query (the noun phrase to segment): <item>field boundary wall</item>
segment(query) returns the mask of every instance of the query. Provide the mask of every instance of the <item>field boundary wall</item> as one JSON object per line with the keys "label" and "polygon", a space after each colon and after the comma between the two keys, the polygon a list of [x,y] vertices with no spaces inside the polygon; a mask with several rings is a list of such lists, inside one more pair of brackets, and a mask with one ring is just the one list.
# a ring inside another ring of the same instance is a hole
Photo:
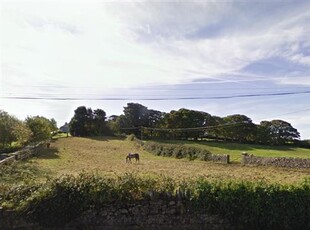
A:
{"label": "field boundary wall", "polygon": [[26,159],[30,157],[37,152],[38,148],[42,147],[45,143],[46,142],[41,142],[35,145],[27,146],[21,150],[18,151],[13,153],[7,154],[7,157],[1,160],[0,162],[0,166],[3,165],[7,164],[11,164],[16,161]]}
{"label": "field boundary wall", "polygon": [[[228,229],[233,229],[230,223],[226,220],[218,216],[205,213],[203,211],[199,212],[191,210],[191,208],[187,206],[185,202],[174,200],[158,200],[154,201],[146,201],[122,205],[107,205],[98,210],[90,210],[83,213],[77,218],[62,226],[58,226],[62,229],[144,229],[198,229],[209,229],[213,230]],[[0,229],[29,229],[33,230],[38,229],[45,229],[45,227],[38,224],[29,222],[24,218],[11,211],[0,210],[0,218],[5,221],[0,222]]]}
{"label": "field boundary wall", "polygon": [[310,168],[310,159],[297,158],[279,157],[265,157],[255,156],[251,154],[246,153],[242,153],[241,161],[242,165],[252,165],[273,166],[278,167],[297,168]]}

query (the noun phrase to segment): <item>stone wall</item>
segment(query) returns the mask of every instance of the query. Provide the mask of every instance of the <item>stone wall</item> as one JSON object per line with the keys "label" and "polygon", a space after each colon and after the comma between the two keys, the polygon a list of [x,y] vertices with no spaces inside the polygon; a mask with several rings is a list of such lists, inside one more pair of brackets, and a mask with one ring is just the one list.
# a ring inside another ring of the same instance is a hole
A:
{"label": "stone wall", "polygon": [[9,156],[0,161],[0,165],[9,164],[13,163],[15,160],[15,156]]}
{"label": "stone wall", "polygon": [[[156,200],[158,201],[143,201],[134,204],[120,205],[108,205],[98,210],[92,210],[84,212],[81,216],[75,219],[63,226],[57,227],[63,229],[114,229],[194,229],[212,229],[216,230],[225,229],[232,229],[232,226],[226,221],[217,216],[191,210],[186,204],[181,201],[169,200],[171,201]],[[0,211],[0,219],[4,220],[0,225],[0,229],[46,229],[36,223],[29,223],[22,218],[13,213],[5,213]]]}
{"label": "stone wall", "polygon": [[38,148],[44,145],[44,143],[40,143],[32,146],[28,146],[21,150],[10,154],[5,154],[8,156],[0,161],[0,165],[5,164],[10,164],[17,160],[20,160],[28,158],[32,156],[36,152]]}
{"label": "stone wall", "polygon": [[269,157],[262,157],[246,154],[248,153],[244,153],[243,152],[241,161],[242,165],[255,165],[272,166],[279,167],[298,168],[310,168],[310,159],[296,158],[277,157],[273,158]]}
{"label": "stone wall", "polygon": [[208,161],[218,162],[220,163],[229,164],[230,162],[230,155],[226,154],[212,154],[205,159]]}

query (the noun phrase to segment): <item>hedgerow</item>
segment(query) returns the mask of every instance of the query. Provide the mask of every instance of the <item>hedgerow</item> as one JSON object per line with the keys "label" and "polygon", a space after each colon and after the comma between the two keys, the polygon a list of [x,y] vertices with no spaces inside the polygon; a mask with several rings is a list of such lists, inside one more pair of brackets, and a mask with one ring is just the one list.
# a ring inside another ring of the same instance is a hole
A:
{"label": "hedgerow", "polygon": [[190,160],[198,159],[203,160],[207,160],[211,153],[210,151],[200,148],[189,147],[182,145],[164,144],[152,142],[148,142],[144,143],[143,148],[147,151],[159,156],[174,157],[179,159],[182,158],[186,158]]}
{"label": "hedgerow", "polygon": [[8,189],[0,189],[0,205],[6,208],[14,209],[31,220],[39,223],[43,226],[59,227],[80,216],[84,211],[104,209],[106,205],[137,203],[151,199],[172,200],[180,200],[186,204],[189,211],[203,213],[216,214],[226,219],[234,226],[239,229],[310,229],[310,180],[306,180],[302,183],[294,185],[287,185],[267,184],[260,182],[215,181],[211,182],[201,178],[185,181],[176,181],[168,177],[147,178],[128,173],[115,178],[86,174],[81,174],[77,177],[71,176],[65,176],[43,184],[34,186],[26,185]]}

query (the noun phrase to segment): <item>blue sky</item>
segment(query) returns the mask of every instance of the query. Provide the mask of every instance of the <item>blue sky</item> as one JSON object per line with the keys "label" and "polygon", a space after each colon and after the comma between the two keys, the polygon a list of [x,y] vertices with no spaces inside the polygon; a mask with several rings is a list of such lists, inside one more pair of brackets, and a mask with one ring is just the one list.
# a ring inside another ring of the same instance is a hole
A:
{"label": "blue sky", "polygon": [[[89,107],[104,109],[108,115],[121,114],[128,101],[140,103],[150,108],[167,112],[181,108],[187,108],[208,112],[213,115],[224,116],[239,113],[249,116],[256,124],[263,120],[282,119],[289,122],[300,131],[302,138],[310,138],[310,1],[135,1],[54,1],[1,1],[1,53],[0,108],[22,119],[29,115],[40,115],[56,119],[59,125],[70,120],[76,107],[82,105]],[[217,99],[224,96],[273,94],[294,91],[300,94],[276,96],[229,98]],[[169,100],[142,100],[140,99],[177,98],[192,98],[201,96],[205,99]],[[95,98],[125,98],[119,101],[101,100],[91,100]],[[57,98],[81,98],[85,100],[53,100]],[[41,98],[45,99],[16,100],[16,97]]]}

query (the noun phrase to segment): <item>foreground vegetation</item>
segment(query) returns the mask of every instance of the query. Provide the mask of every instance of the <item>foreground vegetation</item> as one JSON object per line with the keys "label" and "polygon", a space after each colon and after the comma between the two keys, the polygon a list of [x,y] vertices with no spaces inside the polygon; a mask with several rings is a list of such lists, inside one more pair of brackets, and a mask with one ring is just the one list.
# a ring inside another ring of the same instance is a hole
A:
{"label": "foreground vegetation", "polygon": [[281,185],[252,182],[215,181],[211,182],[203,178],[177,181],[167,177],[139,177],[130,173],[115,177],[93,175],[84,173],[77,176],[66,176],[52,180],[43,184],[4,188],[0,190],[0,204],[5,208],[15,209],[18,213],[22,214],[32,221],[39,222],[42,226],[55,227],[63,226],[69,221],[80,216],[84,211],[104,209],[105,205],[112,204],[129,204],[151,199],[172,200],[182,200],[192,212],[198,211],[203,213],[216,214],[228,220],[237,227],[243,229],[310,229],[310,180],[294,185]]}

